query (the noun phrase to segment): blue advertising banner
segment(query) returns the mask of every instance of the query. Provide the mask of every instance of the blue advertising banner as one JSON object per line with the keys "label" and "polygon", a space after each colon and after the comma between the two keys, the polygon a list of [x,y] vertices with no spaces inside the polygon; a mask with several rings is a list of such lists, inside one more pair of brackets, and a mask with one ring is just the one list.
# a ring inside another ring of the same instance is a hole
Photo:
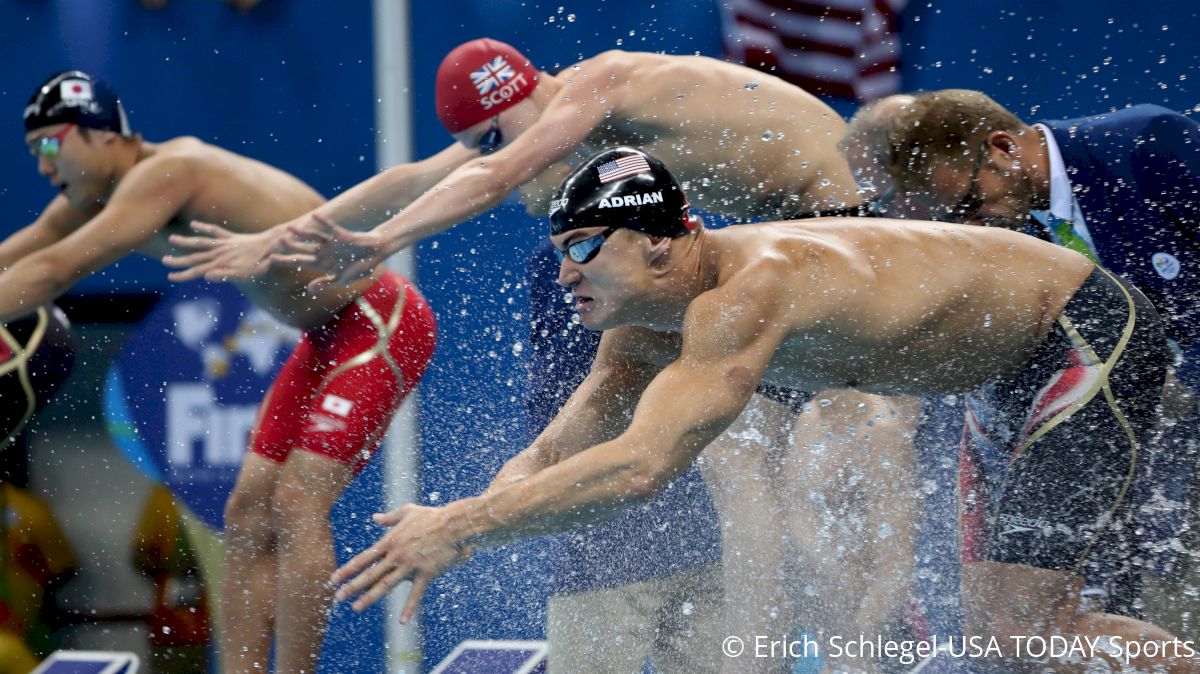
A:
{"label": "blue advertising banner", "polygon": [[233,285],[199,283],[181,287],[160,302],[125,345],[109,375],[105,406],[109,420],[119,422],[113,434],[130,459],[150,475],[161,479],[184,504],[208,526],[219,531],[223,529],[223,505],[235,482],[259,402],[299,337],[299,331],[279,323],[243,298]]}

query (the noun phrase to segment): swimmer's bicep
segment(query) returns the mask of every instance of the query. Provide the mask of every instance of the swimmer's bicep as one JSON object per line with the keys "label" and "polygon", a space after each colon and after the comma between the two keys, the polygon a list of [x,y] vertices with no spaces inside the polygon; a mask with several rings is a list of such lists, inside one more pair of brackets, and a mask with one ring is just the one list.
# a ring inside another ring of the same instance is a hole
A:
{"label": "swimmer's bicep", "polygon": [[410,201],[432,188],[458,168],[469,160],[478,156],[478,152],[459,143],[455,142],[436,154],[432,156],[414,163],[412,167],[411,187],[408,191],[412,193]]}
{"label": "swimmer's bicep", "polygon": [[653,464],[654,468],[649,473],[668,481],[686,469],[699,453],[733,422],[748,403],[753,387],[747,393],[722,381],[720,363],[713,369],[695,363],[679,360],[667,367],[652,380],[638,402],[628,429],[621,438],[622,443],[642,454],[642,460]]}
{"label": "swimmer's bicep", "polygon": [[627,429],[633,417],[635,407],[644,390],[659,369],[644,362],[626,361],[603,361],[597,363],[535,443],[554,448],[560,459],[616,437]]}
{"label": "swimmer's bicep", "polygon": [[566,159],[600,126],[613,115],[613,107],[609,98],[592,87],[568,83],[552,98],[536,122],[527,130],[490,158],[490,163],[506,174],[516,175],[521,183],[533,179],[553,165]]}
{"label": "swimmer's bicep", "polygon": [[76,228],[86,222],[87,216],[67,204],[66,198],[60,195],[54,198],[34,222],[18,230],[0,242],[0,270],[5,269],[22,258],[54,244],[66,237]]}
{"label": "swimmer's bicep", "polygon": [[772,300],[763,301],[746,296],[734,287],[726,292],[705,294],[693,301],[685,316],[682,347],[679,358],[660,373],[649,385],[635,412],[631,430],[644,428],[670,438],[680,459],[697,453],[735,420],[749,402],[782,339],[783,332],[772,319]]}

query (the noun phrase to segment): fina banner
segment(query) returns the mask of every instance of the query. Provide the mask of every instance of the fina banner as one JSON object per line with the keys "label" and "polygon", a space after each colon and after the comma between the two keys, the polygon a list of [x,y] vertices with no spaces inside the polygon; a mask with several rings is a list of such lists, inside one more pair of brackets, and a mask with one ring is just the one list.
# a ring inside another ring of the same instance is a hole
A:
{"label": "fina banner", "polygon": [[127,457],[150,477],[165,484],[206,526],[223,531],[223,506],[236,480],[260,401],[299,338],[299,331],[279,322],[249,302],[233,285],[197,282],[176,287],[160,301],[126,343],[108,375],[105,396],[105,412],[110,433]]}

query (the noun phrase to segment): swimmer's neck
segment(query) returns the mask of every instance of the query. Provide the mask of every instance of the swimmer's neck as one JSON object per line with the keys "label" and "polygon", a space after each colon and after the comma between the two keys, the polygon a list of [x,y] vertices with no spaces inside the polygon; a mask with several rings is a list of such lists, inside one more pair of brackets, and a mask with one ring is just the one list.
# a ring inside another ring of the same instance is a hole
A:
{"label": "swimmer's neck", "polygon": [[702,227],[693,234],[672,240],[670,253],[660,268],[655,269],[641,316],[636,325],[658,332],[671,333],[682,332],[686,312],[695,298],[719,285],[719,281],[723,247],[714,241],[713,232]]}
{"label": "swimmer's neck", "polygon": [[117,145],[113,150],[112,171],[107,191],[100,201],[103,205],[107,203],[125,176],[140,162],[154,155],[157,150],[157,144],[144,141],[140,133],[136,133],[131,136],[117,139]]}

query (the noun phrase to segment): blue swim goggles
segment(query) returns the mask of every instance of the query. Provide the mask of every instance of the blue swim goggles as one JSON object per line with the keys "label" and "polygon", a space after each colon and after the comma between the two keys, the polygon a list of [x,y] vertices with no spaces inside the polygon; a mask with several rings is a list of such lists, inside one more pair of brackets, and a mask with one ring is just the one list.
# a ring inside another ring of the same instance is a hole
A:
{"label": "blue swim goggles", "polygon": [[603,244],[618,228],[613,226],[595,235],[577,241],[567,246],[565,253],[557,248],[554,249],[558,260],[560,264],[568,255],[575,263],[584,264],[595,258]]}

